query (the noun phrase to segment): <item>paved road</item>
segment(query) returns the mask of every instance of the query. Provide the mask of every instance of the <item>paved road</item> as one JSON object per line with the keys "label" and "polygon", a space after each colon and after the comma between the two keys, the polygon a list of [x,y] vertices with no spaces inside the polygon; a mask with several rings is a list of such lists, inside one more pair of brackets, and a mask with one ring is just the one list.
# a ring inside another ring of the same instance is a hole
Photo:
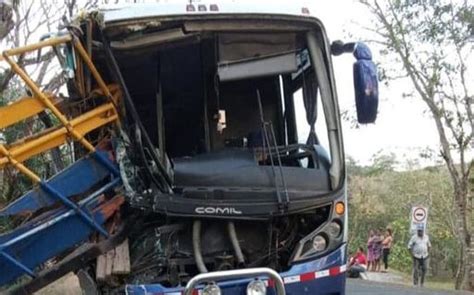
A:
{"label": "paved road", "polygon": [[393,284],[375,282],[356,279],[348,279],[347,281],[346,294],[349,295],[474,295],[474,293],[467,292],[451,291],[442,291],[423,288],[417,288]]}

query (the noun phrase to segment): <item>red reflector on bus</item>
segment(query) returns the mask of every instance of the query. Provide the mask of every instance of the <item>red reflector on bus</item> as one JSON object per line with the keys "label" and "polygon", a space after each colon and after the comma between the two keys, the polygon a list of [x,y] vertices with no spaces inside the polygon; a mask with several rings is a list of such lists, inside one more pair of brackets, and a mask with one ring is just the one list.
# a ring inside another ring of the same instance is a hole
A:
{"label": "red reflector on bus", "polygon": [[207,11],[207,7],[204,5],[200,4],[199,6],[198,4],[198,11],[202,12]]}
{"label": "red reflector on bus", "polygon": [[218,5],[214,4],[211,4],[210,7],[210,11],[219,11]]}
{"label": "red reflector on bus", "polygon": [[303,13],[301,14],[309,15],[310,13],[309,9],[307,7],[303,7],[301,11]]}
{"label": "red reflector on bus", "polygon": [[190,4],[189,3],[186,7],[186,11],[189,12],[195,12],[196,10],[194,5]]}

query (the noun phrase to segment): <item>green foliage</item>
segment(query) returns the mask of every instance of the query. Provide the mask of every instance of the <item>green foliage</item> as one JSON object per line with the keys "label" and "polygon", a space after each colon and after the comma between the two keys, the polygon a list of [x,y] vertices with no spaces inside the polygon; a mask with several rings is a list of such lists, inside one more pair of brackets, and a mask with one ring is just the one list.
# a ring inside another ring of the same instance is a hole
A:
{"label": "green foliage", "polygon": [[[0,207],[4,206],[23,194],[28,190],[32,188],[32,181],[11,166],[7,166],[0,173],[4,174],[0,178]],[[6,140],[7,144],[11,144],[28,137],[41,132],[47,127],[43,122],[36,117],[25,120],[1,130],[0,131],[3,136]],[[44,179],[50,178],[55,172],[51,153],[47,152],[32,158],[26,161],[25,165]],[[10,83],[9,87],[0,93],[0,107],[4,106],[25,94],[23,89],[14,83]],[[60,157],[66,167],[71,162],[70,155],[70,146],[64,145],[60,147]],[[4,218],[0,220],[0,232],[7,230],[14,224],[19,222]],[[59,126],[59,120],[48,112],[46,112],[54,126]],[[3,74],[0,71],[0,82],[1,84]]]}
{"label": "green foliage", "polygon": [[410,272],[412,264],[412,259],[408,253],[407,248],[408,241],[410,237],[409,232],[409,222],[407,222],[407,216],[400,216],[395,220],[391,222],[391,227],[394,233],[396,234],[393,247],[391,251],[391,260],[392,264],[398,269],[405,272]]}
{"label": "green foliage", "polygon": [[[454,276],[458,254],[457,241],[453,233],[454,215],[451,199],[452,189],[448,173],[443,167],[432,167],[419,170],[398,172],[393,170],[393,166],[386,163],[396,163],[393,157],[378,155],[373,160],[374,165],[363,167],[358,166],[354,161],[348,163],[349,183],[349,218],[350,226],[349,251],[353,251],[360,246],[366,246],[369,230],[375,229],[383,230],[389,226],[393,231],[394,243],[391,253],[390,264],[396,269],[406,272],[410,272],[412,263],[407,247],[409,238],[410,210],[413,205],[423,205],[429,207],[428,226],[428,231],[433,245],[430,264],[432,275]],[[390,161],[381,161],[384,159],[393,159]]]}

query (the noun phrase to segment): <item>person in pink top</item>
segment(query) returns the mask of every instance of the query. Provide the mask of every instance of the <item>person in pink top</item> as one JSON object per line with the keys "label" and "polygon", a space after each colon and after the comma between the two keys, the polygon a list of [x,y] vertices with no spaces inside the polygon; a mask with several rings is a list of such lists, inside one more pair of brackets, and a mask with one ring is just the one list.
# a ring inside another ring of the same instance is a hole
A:
{"label": "person in pink top", "polygon": [[376,230],[375,233],[373,240],[373,257],[374,261],[372,263],[372,271],[376,272],[380,271],[381,264],[380,262],[382,255],[382,241],[384,240],[384,236],[382,235],[381,230]]}

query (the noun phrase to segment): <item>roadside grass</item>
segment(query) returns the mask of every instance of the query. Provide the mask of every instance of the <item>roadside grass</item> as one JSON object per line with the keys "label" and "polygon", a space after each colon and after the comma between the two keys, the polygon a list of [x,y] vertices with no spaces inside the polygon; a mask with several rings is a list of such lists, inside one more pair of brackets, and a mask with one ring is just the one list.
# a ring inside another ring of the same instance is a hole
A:
{"label": "roadside grass", "polygon": [[[427,276],[425,279],[425,287],[427,288],[439,290],[446,290],[450,291],[455,290],[455,288],[454,279],[452,279],[444,277],[439,277]],[[413,285],[412,278],[412,274],[410,273],[402,272],[397,270],[391,269],[390,272],[401,277],[403,279],[399,282],[404,285],[411,286]]]}

